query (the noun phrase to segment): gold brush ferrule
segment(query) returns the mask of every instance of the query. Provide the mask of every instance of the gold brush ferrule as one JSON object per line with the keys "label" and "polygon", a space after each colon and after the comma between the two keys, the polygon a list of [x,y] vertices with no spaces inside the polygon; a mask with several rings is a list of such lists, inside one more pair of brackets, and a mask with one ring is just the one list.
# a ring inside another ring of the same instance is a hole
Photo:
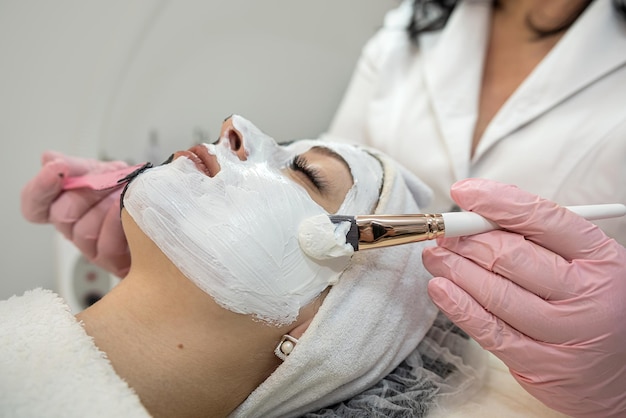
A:
{"label": "gold brush ferrule", "polygon": [[445,234],[445,226],[442,214],[413,214],[411,215],[384,215],[356,216],[355,220],[359,233],[359,250],[391,246],[434,239]]}

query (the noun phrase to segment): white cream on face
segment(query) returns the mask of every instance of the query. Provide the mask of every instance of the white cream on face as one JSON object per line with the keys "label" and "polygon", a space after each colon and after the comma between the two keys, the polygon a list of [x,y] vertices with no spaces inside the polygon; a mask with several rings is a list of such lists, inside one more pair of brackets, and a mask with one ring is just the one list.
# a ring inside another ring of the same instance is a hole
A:
{"label": "white cream on face", "polygon": [[320,260],[330,259],[340,257],[351,256],[354,252],[354,248],[351,244],[347,243],[346,235],[350,229],[351,224],[348,221],[336,223],[331,222],[328,216],[324,215],[318,215],[303,220],[300,225],[298,238],[300,246],[305,253],[314,258]]}
{"label": "white cream on face", "polygon": [[[349,257],[341,257],[330,260],[316,260],[307,256],[298,245],[298,225],[304,219],[327,212],[315,203],[303,188],[285,176],[282,171],[294,157],[315,145],[327,145],[316,140],[295,146],[281,147],[243,118],[233,115],[233,125],[242,135],[247,154],[247,161],[240,161],[230,148],[227,140],[206,147],[217,156],[221,169],[212,179],[199,171],[189,159],[181,157],[168,164],[148,170],[136,178],[129,186],[124,199],[125,208],[142,230],[185,275],[223,307],[237,313],[250,314],[275,326],[294,322],[300,309],[336,281],[349,262]],[[378,185],[353,191],[357,185],[356,180],[344,203],[350,207],[355,204],[373,206],[378,198]],[[372,158],[353,147],[334,151],[364,167],[358,168],[368,174],[366,184],[376,176],[373,162],[359,163],[360,157]]]}

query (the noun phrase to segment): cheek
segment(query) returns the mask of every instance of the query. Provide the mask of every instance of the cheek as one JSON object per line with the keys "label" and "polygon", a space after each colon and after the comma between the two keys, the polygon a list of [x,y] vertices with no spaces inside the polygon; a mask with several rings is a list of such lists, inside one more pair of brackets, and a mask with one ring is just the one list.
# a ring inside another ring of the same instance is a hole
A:
{"label": "cheek", "polygon": [[[210,294],[220,305],[234,312],[253,315],[270,323],[283,324],[294,322],[301,308],[311,301],[336,278],[338,272],[322,269],[320,265],[309,259],[300,249],[297,238],[298,226],[303,219],[325,212],[301,191],[288,184],[265,183],[261,181],[246,189],[226,187],[224,200],[220,200],[217,210],[221,213],[228,211],[228,222],[214,223],[204,236],[205,260],[212,259],[201,271],[194,272],[195,281]],[[205,216],[214,212],[215,202],[207,202],[202,211]],[[192,222],[194,229],[198,226],[196,222]]]}

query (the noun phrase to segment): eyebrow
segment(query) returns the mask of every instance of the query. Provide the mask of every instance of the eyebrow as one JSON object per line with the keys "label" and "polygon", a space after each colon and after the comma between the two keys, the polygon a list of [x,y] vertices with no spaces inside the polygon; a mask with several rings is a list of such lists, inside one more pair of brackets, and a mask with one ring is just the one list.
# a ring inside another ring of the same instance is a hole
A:
{"label": "eyebrow", "polygon": [[352,179],[354,182],[354,178],[352,176],[352,172],[350,167],[346,161],[341,155],[329,148],[322,146],[315,146],[311,148],[310,147],[309,151],[313,151],[323,155],[327,156],[336,160],[343,164],[349,172]]}

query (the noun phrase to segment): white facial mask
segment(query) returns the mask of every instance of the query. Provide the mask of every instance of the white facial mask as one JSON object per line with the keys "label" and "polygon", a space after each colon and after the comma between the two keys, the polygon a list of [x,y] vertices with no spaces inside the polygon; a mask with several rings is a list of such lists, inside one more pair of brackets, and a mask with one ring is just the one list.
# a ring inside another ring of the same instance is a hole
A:
{"label": "white facial mask", "polygon": [[[131,182],[124,197],[124,206],[140,228],[188,278],[223,307],[236,313],[247,314],[277,326],[289,324],[296,320],[299,310],[336,281],[349,262],[349,257],[320,261],[308,257],[298,246],[298,226],[303,219],[325,213],[324,209],[311,199],[307,192],[281,172],[295,156],[315,146],[328,146],[322,141],[302,141],[287,147],[281,147],[246,120],[233,115],[233,126],[242,134],[244,146],[248,153],[246,161],[241,161],[229,147],[228,139],[206,147],[217,157],[221,170],[212,178],[200,172],[188,158],[180,157],[168,164],[147,170]],[[350,164],[355,182],[340,209],[363,213],[370,211],[376,203],[383,171],[375,158],[352,146],[327,144]]]}

